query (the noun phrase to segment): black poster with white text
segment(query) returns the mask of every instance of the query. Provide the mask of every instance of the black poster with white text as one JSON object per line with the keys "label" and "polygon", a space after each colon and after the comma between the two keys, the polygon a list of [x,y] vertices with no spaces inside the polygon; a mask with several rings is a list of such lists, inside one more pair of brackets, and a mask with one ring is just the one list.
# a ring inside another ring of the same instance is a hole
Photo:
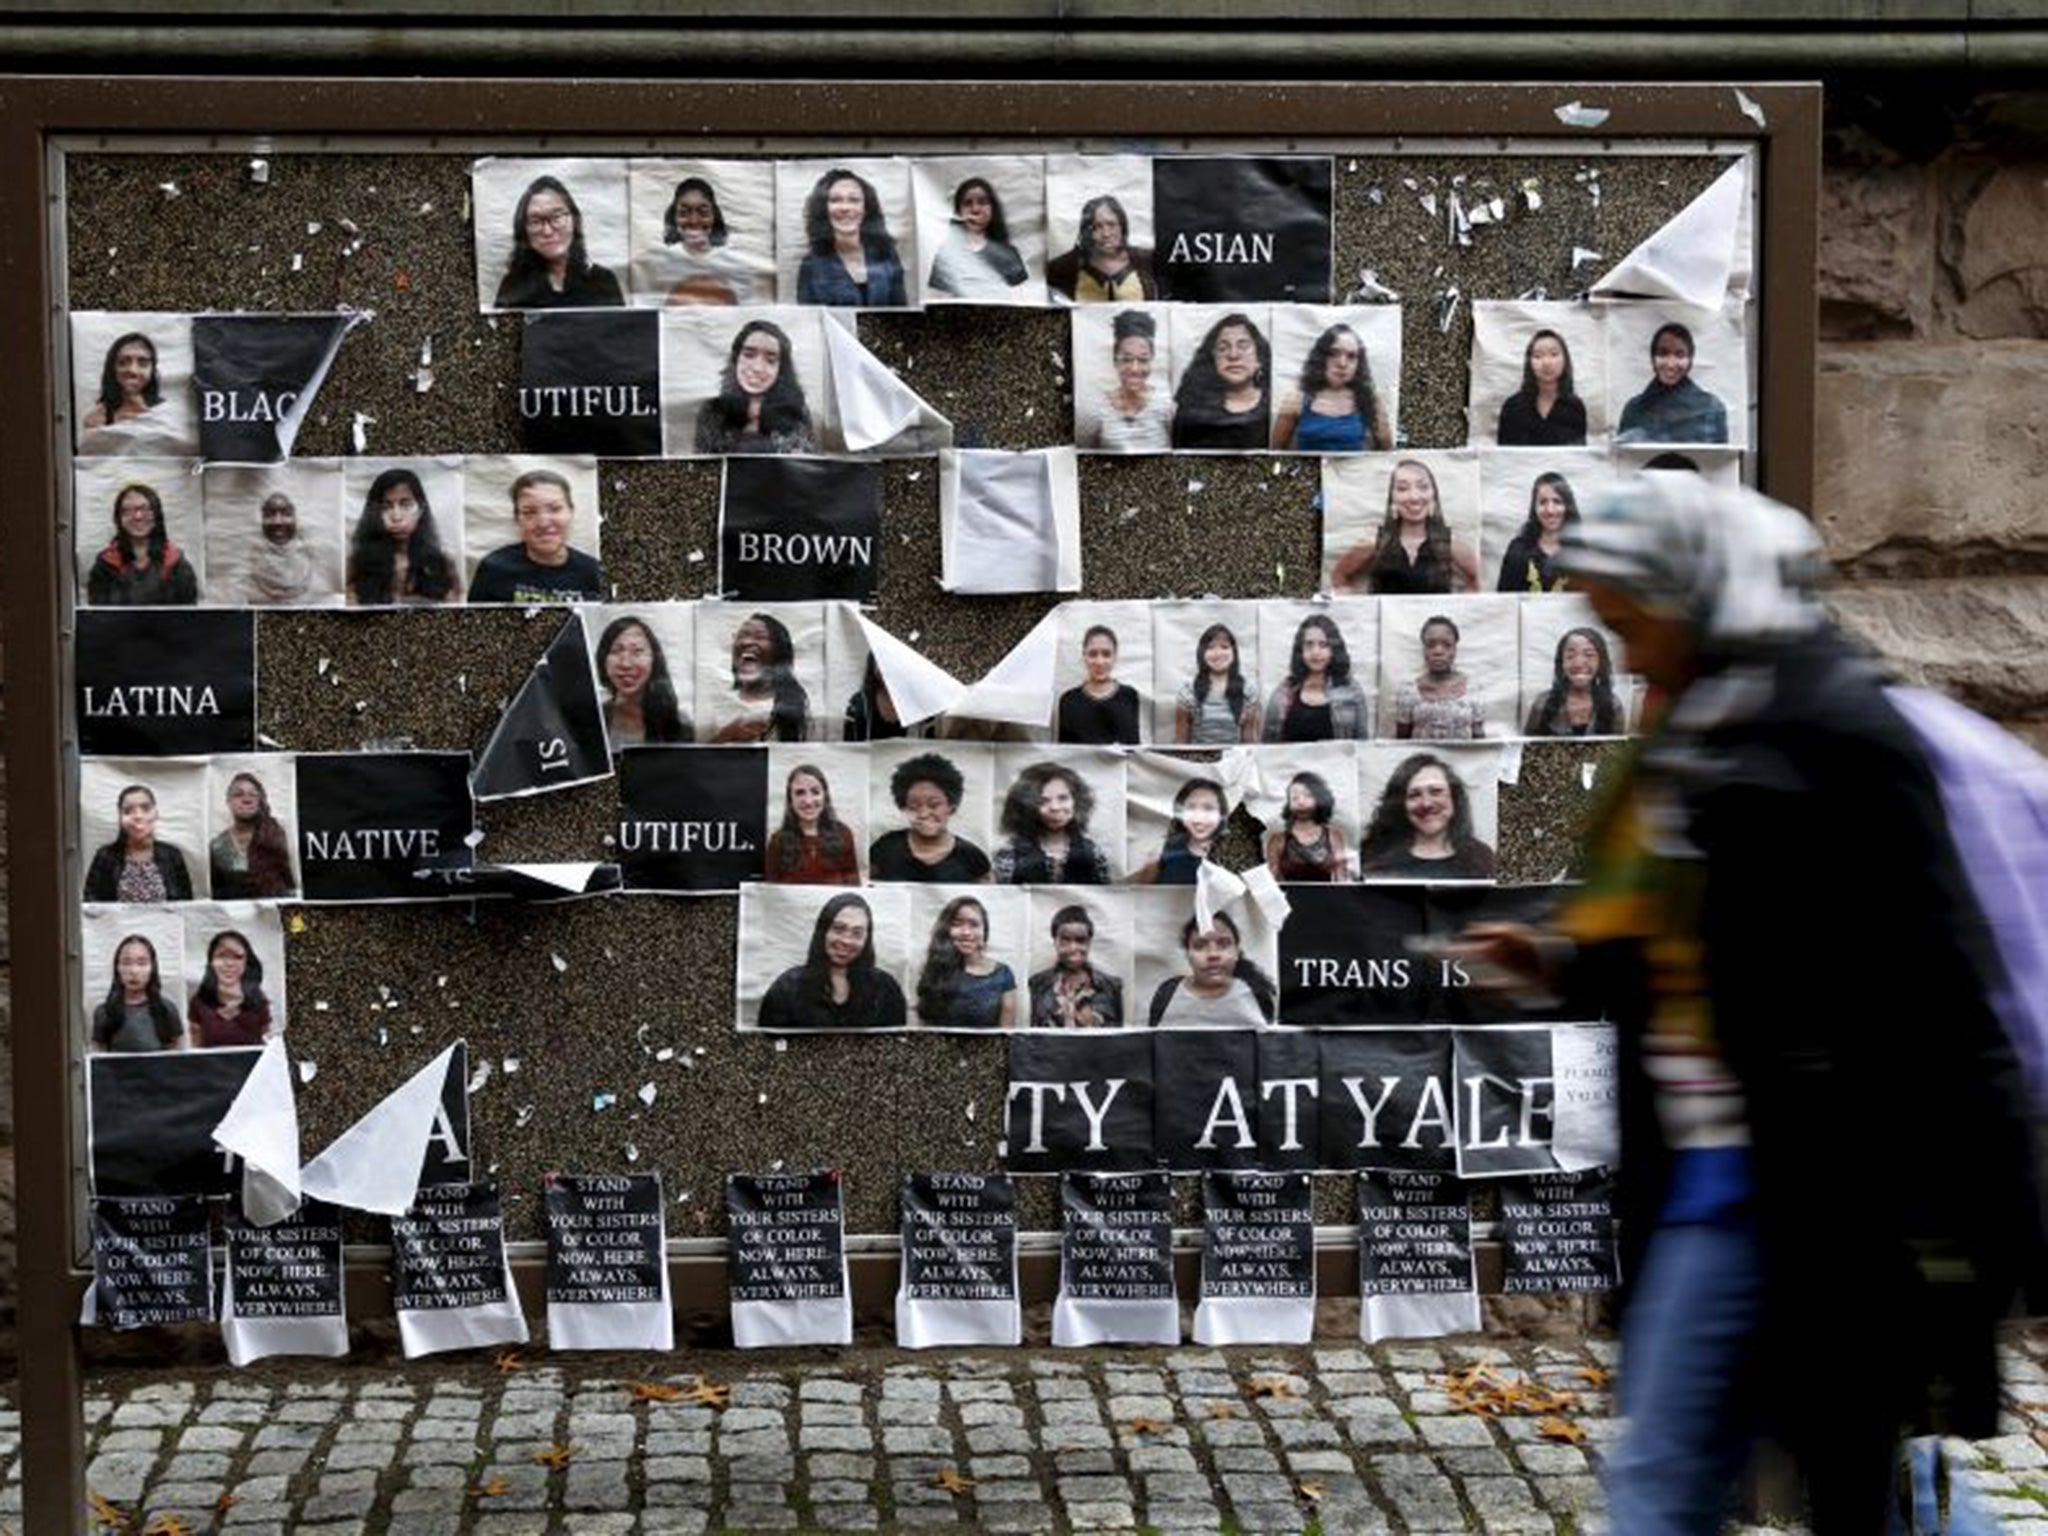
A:
{"label": "black poster with white text", "polygon": [[1153,1033],[1050,1032],[1014,1035],[1009,1042],[1009,1075],[1005,1122],[1006,1164],[1014,1172],[1049,1172],[1070,1169],[1134,1169],[1154,1165],[1154,1125]]}
{"label": "black poster with white text", "polygon": [[1261,1172],[1210,1172],[1203,1179],[1204,1217],[1201,1293],[1195,1320],[1195,1339],[1200,1344],[1307,1343],[1313,1331],[1315,1288],[1314,1220],[1311,1180],[1307,1173]]}
{"label": "black poster with white text", "polygon": [[1012,1345],[1021,1342],[1021,1313],[1016,1275],[1016,1188],[1007,1176],[969,1173],[909,1173],[900,1185],[902,1271],[897,1303],[897,1343],[906,1347]]}
{"label": "black poster with white text", "polygon": [[1323,1166],[1330,1168],[1370,1168],[1449,1172],[1455,1168],[1457,1151],[1452,1030],[1440,1028],[1379,1030],[1325,1034],[1321,1039],[1320,1127],[1323,1141]]}
{"label": "black poster with white text", "polygon": [[1418,1023],[1429,1017],[1434,994],[1440,991],[1446,963],[1416,953],[1409,942],[1428,928],[1425,898],[1420,888],[1385,888],[1351,885],[1305,885],[1289,887],[1290,910],[1279,935],[1280,1017],[1290,1026]]}
{"label": "black poster with white text", "polygon": [[1172,1258],[1172,1184],[1165,1170],[1109,1174],[1068,1173],[1061,1181],[1063,1219],[1060,1288],[1055,1302],[1052,1337],[1055,1347],[1116,1342],[1167,1344],[1179,1343],[1178,1306]]}
{"label": "black poster with white text", "polygon": [[1321,1040],[1316,1034],[1270,1029],[1256,1034],[1259,1087],[1258,1167],[1271,1170],[1317,1168],[1320,1150]]}
{"label": "black poster with white text", "polygon": [[508,1299],[502,1214],[496,1184],[486,1182],[431,1185],[420,1189],[412,1207],[404,1216],[391,1218],[393,1306],[398,1311],[441,1311],[500,1304]]}
{"label": "black poster with white text", "polygon": [[1550,1029],[1542,1026],[1461,1029],[1455,1032],[1453,1077],[1460,1091],[1458,1169],[1467,1178],[1553,1170],[1556,1166],[1552,1148],[1556,1109],[1556,1086]]}
{"label": "black poster with white text", "polygon": [[1360,1243],[1361,1335],[1370,1343],[1389,1338],[1424,1337],[1478,1329],[1480,1315],[1473,1258],[1469,1193],[1453,1176],[1443,1174],[1389,1171],[1360,1177],[1358,1186]]}
{"label": "black poster with white text", "polygon": [[339,1316],[343,1309],[343,1234],[339,1209],[320,1201],[307,1201],[295,1214],[267,1228],[254,1225],[231,1213],[227,1225],[228,1285],[235,1317],[247,1321],[284,1321]]}
{"label": "black poster with white text", "polygon": [[663,1217],[659,1179],[651,1175],[581,1175],[558,1173],[547,1176],[544,1193],[547,1244],[546,1299],[548,1303],[592,1304],[659,1301],[663,1294]]}
{"label": "black poster with white text", "polygon": [[202,315],[193,317],[194,387],[197,398],[201,455],[211,463],[269,464],[289,457],[300,422],[304,419],[350,324],[343,315]]}
{"label": "black poster with white text", "polygon": [[93,1323],[118,1330],[212,1320],[214,1314],[210,1214],[206,1200],[198,1194],[128,1199],[96,1198],[92,1203],[94,1271]]}
{"label": "black poster with white text", "polygon": [[836,1169],[786,1174],[728,1175],[726,1186],[726,1213],[730,1229],[729,1279],[735,1344],[742,1347],[851,1342],[852,1312],[845,1251],[841,1177]]}
{"label": "black poster with white text", "polygon": [[471,782],[477,799],[488,800],[566,788],[610,774],[611,762],[594,667],[580,620],[572,615],[563,621],[552,641],[504,711],[477,763]]}
{"label": "black poster with white text", "polygon": [[207,755],[255,750],[255,615],[245,611],[83,608],[76,612],[76,701],[81,753],[88,756]]}
{"label": "black poster with white text", "polygon": [[1332,252],[1332,162],[1326,156],[1293,157],[1163,157],[1152,160],[1156,261],[1163,300],[1196,302],[1273,301],[1318,304],[1330,301]]}
{"label": "black poster with white text", "polygon": [[258,1048],[219,1048],[130,1054],[94,1053],[87,1056],[88,1155],[92,1191],[101,1197],[192,1194],[229,1195],[239,1190],[240,1177],[235,1160],[215,1147],[211,1133],[228,1112],[261,1054]]}
{"label": "black poster with white text", "polygon": [[537,454],[594,454],[606,457],[658,457],[661,451],[659,314],[645,310],[618,311],[531,313],[525,316],[519,406],[524,450]]}
{"label": "black poster with white text", "polygon": [[1153,1148],[1157,1159],[1176,1171],[1254,1167],[1258,1161],[1257,1033],[1250,1030],[1185,1030],[1159,1033],[1154,1040],[1155,1095]]}
{"label": "black poster with white text", "polygon": [[1556,1292],[1596,1292],[1614,1289],[1620,1281],[1613,1213],[1614,1179],[1605,1168],[1572,1173],[1537,1174],[1501,1181],[1499,1188],[1505,1293]]}
{"label": "black poster with white text", "polygon": [[[1428,931],[1435,940],[1452,940],[1467,927],[1479,923],[1517,923],[1542,927],[1558,905],[1561,887],[1499,887],[1477,884],[1430,886],[1425,897]],[[1478,1024],[1545,1021],[1563,1017],[1561,1003],[1543,1008],[1525,996],[1505,994],[1472,984],[1461,962],[1438,959],[1428,962],[1434,967],[1430,1017],[1454,1024]]]}
{"label": "black poster with white text", "polygon": [[307,901],[366,901],[438,898],[460,893],[448,881],[433,876],[472,866],[473,809],[466,752],[305,754],[296,759],[300,851],[304,896]]}
{"label": "black poster with white text", "polygon": [[732,891],[761,874],[767,835],[767,750],[759,747],[628,747],[618,758],[619,813],[615,844],[626,890],[692,892]]}
{"label": "black poster with white text", "polygon": [[882,467],[876,463],[757,454],[725,459],[721,514],[721,587],[726,599],[749,602],[824,600],[874,601],[878,581],[882,509]]}

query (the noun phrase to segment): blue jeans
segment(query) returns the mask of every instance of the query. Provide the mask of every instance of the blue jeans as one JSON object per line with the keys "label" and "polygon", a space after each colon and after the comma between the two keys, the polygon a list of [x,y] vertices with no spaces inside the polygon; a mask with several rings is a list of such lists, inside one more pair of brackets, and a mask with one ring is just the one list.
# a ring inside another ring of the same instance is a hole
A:
{"label": "blue jeans", "polygon": [[1757,1350],[1764,1289],[1758,1236],[1752,1222],[1736,1216],[1720,1222],[1659,1227],[1652,1238],[1624,1320],[1618,1402],[1628,1426],[1606,1469],[1612,1528],[1620,1536],[1716,1536],[1737,1478],[1746,1462],[1752,1421],[1747,1399]]}

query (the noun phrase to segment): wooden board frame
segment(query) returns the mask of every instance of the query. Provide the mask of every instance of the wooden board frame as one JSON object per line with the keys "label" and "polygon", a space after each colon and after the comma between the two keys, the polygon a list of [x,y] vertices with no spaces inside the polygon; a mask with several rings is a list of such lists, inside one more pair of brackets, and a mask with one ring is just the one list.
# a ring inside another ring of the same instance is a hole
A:
{"label": "wooden board frame", "polygon": [[[226,149],[274,132],[346,150],[366,122],[432,150],[492,133],[569,148],[590,137],[670,146],[695,134],[801,136],[833,150],[854,141],[885,154],[898,139],[1032,137],[1057,124],[1061,145],[1094,139],[1549,139],[1594,153],[1623,141],[1706,140],[1758,148],[1761,171],[1757,385],[1765,406],[1753,452],[1759,488],[1792,505],[1810,508],[1814,483],[1817,210],[1820,186],[1821,90],[1817,84],[1376,84],[1054,83],[568,81],[538,93],[529,81],[0,77],[0,175],[12,212],[0,230],[0,325],[13,357],[0,376],[0,456],[10,468],[0,495],[0,625],[4,625],[19,1260],[24,1529],[54,1533],[84,1530],[81,1376],[75,1317],[87,1274],[76,1268],[78,1198],[69,1175],[75,1142],[70,971],[77,943],[76,848],[68,785],[77,754],[64,662],[71,639],[70,550],[58,540],[60,271],[59,141],[113,150],[167,136]],[[724,1260],[708,1254],[672,1260],[679,1307],[723,1304]],[[894,1293],[894,1255],[872,1252],[854,1263],[856,1305],[870,1311]],[[350,1273],[352,1309],[388,1307],[380,1268]],[[1355,1257],[1334,1248],[1322,1253],[1321,1283],[1334,1290],[1355,1284]],[[1577,99],[1609,110],[1597,132],[1564,127],[1554,109]],[[1053,1256],[1035,1253],[1025,1267],[1028,1292],[1050,1293]],[[519,1266],[530,1304],[537,1301],[538,1261]]]}

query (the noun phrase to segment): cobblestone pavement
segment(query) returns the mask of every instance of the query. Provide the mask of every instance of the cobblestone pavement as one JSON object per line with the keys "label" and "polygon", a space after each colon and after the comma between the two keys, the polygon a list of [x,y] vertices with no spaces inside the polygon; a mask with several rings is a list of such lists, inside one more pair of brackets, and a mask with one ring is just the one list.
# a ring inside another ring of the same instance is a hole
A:
{"label": "cobblestone pavement", "polygon": [[[1599,1339],[1568,1345],[1471,1341],[1304,1350],[1018,1351],[930,1356],[872,1348],[770,1357],[724,1353],[591,1361],[529,1354],[511,1371],[474,1359],[401,1368],[298,1362],[242,1374],[212,1367],[96,1376],[87,1405],[91,1492],[119,1507],[127,1532],[443,1536],[810,1531],[1468,1532],[1602,1532],[1598,1456],[1619,1434],[1606,1387],[1614,1347]],[[2007,1353],[2009,1418],[1997,1440],[1948,1446],[1952,1477],[1975,1486],[2014,1533],[2048,1533],[2048,1455],[2034,1433],[2048,1422],[2048,1329],[2015,1335]],[[1484,1418],[1455,1408],[1446,1374],[1481,1363],[1504,1379],[1575,1392],[1566,1433],[1533,1413]],[[0,1418],[0,1449],[10,1461],[0,1530],[19,1512],[18,1419]],[[731,1388],[726,1407],[691,1400],[700,1381]]]}

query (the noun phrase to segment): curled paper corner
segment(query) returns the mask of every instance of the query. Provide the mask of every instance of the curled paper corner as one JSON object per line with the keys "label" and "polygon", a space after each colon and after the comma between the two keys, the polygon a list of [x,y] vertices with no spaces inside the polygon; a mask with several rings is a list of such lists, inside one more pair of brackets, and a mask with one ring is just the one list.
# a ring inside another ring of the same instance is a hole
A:
{"label": "curled paper corner", "polygon": [[1241,878],[1246,892],[1265,918],[1276,930],[1283,926],[1291,910],[1291,902],[1273,872],[1266,865],[1260,864],[1247,869]]}
{"label": "curled paper corner", "polygon": [[1606,123],[1612,114],[1609,109],[1587,105],[1577,100],[1573,100],[1554,109],[1554,115],[1564,126],[1585,129],[1597,129]]}
{"label": "curled paper corner", "polygon": [[1245,897],[1248,889],[1244,879],[1209,859],[1198,865],[1194,904],[1194,916],[1197,933],[1206,933],[1214,926],[1216,913],[1225,911]]}
{"label": "curled paper corner", "polygon": [[1733,92],[1739,110],[1760,128],[1768,128],[1767,114],[1761,105],[1740,88],[1735,88]]}

